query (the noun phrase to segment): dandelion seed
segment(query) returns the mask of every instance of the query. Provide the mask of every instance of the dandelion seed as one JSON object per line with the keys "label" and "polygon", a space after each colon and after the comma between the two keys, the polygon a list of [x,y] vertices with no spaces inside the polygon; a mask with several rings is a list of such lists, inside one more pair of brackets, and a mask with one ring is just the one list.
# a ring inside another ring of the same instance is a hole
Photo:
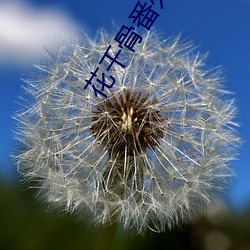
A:
{"label": "dandelion seed", "polygon": [[15,116],[19,123],[18,137],[25,149],[16,157],[18,169],[28,180],[37,180],[38,195],[44,200],[68,212],[78,212],[89,217],[96,223],[106,223],[116,219],[122,228],[127,229],[132,227],[141,232],[148,228],[162,232],[166,226],[170,227],[187,220],[200,213],[214,201],[215,192],[223,190],[229,177],[233,174],[228,164],[234,157],[236,144],[240,141],[234,127],[238,125],[233,121],[236,110],[234,104],[227,92],[223,90],[221,77],[217,70],[212,71],[205,68],[203,56],[195,52],[191,44],[182,44],[178,38],[161,41],[157,33],[149,32],[140,44],[135,46],[135,53],[124,48],[119,57],[119,61],[126,65],[125,69],[115,63],[109,71],[116,81],[112,88],[105,88],[107,98],[96,97],[92,87],[84,88],[91,72],[98,66],[103,73],[109,64],[105,60],[100,66],[99,61],[107,49],[107,44],[111,44],[110,53],[114,56],[119,49],[119,44],[112,40],[113,36],[101,31],[100,38],[94,41],[85,35],[78,45],[73,45],[61,51],[48,66],[37,66],[41,73],[35,80],[27,81],[26,91],[32,96],[33,100],[26,108]]}

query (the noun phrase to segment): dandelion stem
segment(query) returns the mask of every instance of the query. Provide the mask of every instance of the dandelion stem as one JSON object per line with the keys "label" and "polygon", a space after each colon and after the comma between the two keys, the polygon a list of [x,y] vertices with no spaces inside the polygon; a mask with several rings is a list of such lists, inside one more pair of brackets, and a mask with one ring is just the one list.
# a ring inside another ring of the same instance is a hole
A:
{"label": "dandelion stem", "polygon": [[99,231],[97,235],[96,244],[94,250],[110,250],[111,248],[113,239],[116,231],[117,224],[118,223],[114,222],[111,224],[104,224],[100,226]]}

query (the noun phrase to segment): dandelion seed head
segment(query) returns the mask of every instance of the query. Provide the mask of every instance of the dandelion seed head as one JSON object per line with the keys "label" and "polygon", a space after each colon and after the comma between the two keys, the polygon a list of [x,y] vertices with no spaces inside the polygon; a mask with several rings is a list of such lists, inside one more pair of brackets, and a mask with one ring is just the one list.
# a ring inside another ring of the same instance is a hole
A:
{"label": "dandelion seed head", "polygon": [[[213,203],[217,191],[222,191],[233,173],[228,164],[235,156],[235,149],[239,141],[234,120],[236,109],[229,93],[223,89],[223,80],[218,70],[206,69],[203,55],[195,51],[191,44],[181,43],[179,38],[162,40],[156,32],[148,32],[141,43],[135,46],[135,53],[124,48],[117,59],[127,67],[114,64],[108,73],[106,70],[110,62],[106,60],[99,64],[100,59],[111,44],[110,56],[115,55],[120,48],[113,39],[113,35],[102,31],[97,39],[93,40],[84,33],[79,41],[60,50],[57,56],[53,56],[47,66],[37,65],[40,74],[31,80],[26,80],[26,90],[33,99],[15,116],[19,125],[17,132],[18,138],[24,149],[16,158],[18,170],[28,180],[36,180],[38,194],[42,199],[64,211],[78,213],[92,219],[96,223],[106,223],[116,219],[123,229],[135,228],[138,232],[142,232],[147,228],[162,232],[166,226],[171,227],[191,219]],[[117,79],[112,88],[104,90],[108,98],[96,97],[90,84],[85,90],[86,80],[96,67]]]}

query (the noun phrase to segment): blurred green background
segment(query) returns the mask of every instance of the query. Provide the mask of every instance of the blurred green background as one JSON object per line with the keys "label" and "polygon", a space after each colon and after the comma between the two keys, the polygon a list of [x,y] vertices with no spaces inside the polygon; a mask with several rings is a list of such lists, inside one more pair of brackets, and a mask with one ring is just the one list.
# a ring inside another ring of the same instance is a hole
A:
{"label": "blurred green background", "polygon": [[[73,215],[61,215],[56,211],[47,211],[46,206],[34,198],[34,190],[30,190],[25,184],[21,184],[17,176],[16,183],[6,183],[1,179],[0,184],[0,250],[51,250],[60,249],[64,250],[81,249],[89,250],[94,249],[95,241],[99,230],[76,219]],[[131,235],[131,233],[123,233],[118,230],[116,233],[112,243],[112,250],[141,250],[165,249],[178,250],[236,250],[250,250],[250,210],[249,208],[237,213],[229,210],[225,205],[222,205],[205,216],[197,218],[195,222],[191,224],[184,224],[179,227],[163,233],[154,233],[149,231],[143,236]]]}

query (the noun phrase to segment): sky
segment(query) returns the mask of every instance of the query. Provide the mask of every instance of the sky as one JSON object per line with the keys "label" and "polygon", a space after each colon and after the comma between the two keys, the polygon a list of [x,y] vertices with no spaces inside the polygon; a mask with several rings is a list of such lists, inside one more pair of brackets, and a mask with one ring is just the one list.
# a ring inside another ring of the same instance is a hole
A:
{"label": "sky", "polygon": [[[137,0],[93,0],[89,1],[81,0],[47,0],[7,1],[0,0],[0,82],[1,86],[0,97],[0,112],[1,116],[0,131],[0,176],[7,180],[12,181],[16,180],[16,170],[12,163],[10,156],[16,149],[14,137],[15,122],[12,118],[14,112],[20,108],[17,97],[22,96],[23,91],[21,87],[23,83],[21,79],[29,76],[30,72],[34,71],[33,65],[41,62],[46,56],[46,49],[55,53],[62,43],[69,43],[73,41],[75,36],[79,34],[81,30],[87,31],[91,36],[95,36],[96,31],[101,28],[110,29],[114,23],[119,27],[126,23],[130,23],[128,17],[136,4]],[[250,0],[163,0],[163,9],[160,9],[160,0],[155,0],[154,10],[160,15],[153,26],[167,37],[181,35],[181,39],[192,41],[202,53],[209,52],[206,64],[210,67],[221,66],[224,72],[226,89],[234,92],[238,110],[238,116],[236,120],[241,125],[238,130],[243,143],[239,150],[238,159],[231,164],[237,175],[231,182],[231,186],[226,195],[227,200],[235,209],[243,209],[246,205],[250,205],[250,142],[250,115],[249,106],[250,94]],[[146,2],[150,3],[150,0],[144,0],[140,2]]]}

